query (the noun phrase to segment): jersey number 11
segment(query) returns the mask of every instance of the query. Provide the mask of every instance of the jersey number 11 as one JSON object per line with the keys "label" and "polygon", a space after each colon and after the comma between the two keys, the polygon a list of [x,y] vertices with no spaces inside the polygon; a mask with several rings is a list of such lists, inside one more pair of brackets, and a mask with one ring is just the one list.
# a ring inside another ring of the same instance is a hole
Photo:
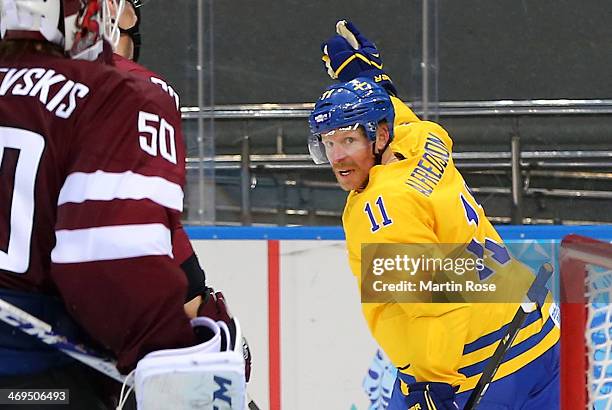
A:
{"label": "jersey number 11", "polygon": [[[375,202],[376,206],[377,204],[382,217],[382,227],[388,226],[394,222],[389,218],[385,208],[382,196],[379,196]],[[364,211],[368,216],[369,220],[371,224],[371,232],[375,232],[379,230],[381,226],[377,221],[372,210],[372,207],[368,201],[365,206]]]}

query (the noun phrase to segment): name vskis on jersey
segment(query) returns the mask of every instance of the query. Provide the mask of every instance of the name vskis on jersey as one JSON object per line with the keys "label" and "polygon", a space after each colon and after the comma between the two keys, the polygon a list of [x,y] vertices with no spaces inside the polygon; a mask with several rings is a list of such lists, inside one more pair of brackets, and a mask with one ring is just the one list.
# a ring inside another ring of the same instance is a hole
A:
{"label": "name vskis on jersey", "polygon": [[68,79],[63,75],[58,73],[54,70],[42,68],[0,68],[0,96],[10,95],[36,97],[45,107],[50,112],[61,118],[65,119],[69,118],[77,107],[78,99],[83,99],[89,94],[89,88],[85,85]]}

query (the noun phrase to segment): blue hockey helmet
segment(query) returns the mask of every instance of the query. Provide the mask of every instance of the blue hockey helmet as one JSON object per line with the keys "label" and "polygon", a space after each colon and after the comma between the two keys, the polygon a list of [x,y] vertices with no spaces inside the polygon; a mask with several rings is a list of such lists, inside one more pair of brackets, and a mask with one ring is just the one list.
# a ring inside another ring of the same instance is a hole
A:
{"label": "blue hockey helmet", "polygon": [[309,117],[309,122],[311,133],[308,143],[310,155],[316,164],[320,164],[329,162],[322,142],[321,135],[336,129],[358,125],[363,127],[368,138],[372,141],[376,141],[376,132],[379,122],[386,120],[389,127],[389,131],[391,138],[393,134],[394,111],[391,100],[386,90],[369,78],[357,78],[350,81],[333,85],[327,88],[316,103],[314,108]]}

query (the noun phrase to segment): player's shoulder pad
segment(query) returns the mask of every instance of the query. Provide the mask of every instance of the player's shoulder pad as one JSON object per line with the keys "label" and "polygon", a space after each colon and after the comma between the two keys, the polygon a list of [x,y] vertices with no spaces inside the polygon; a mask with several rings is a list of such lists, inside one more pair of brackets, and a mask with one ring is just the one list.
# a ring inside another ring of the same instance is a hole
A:
{"label": "player's shoulder pad", "polygon": [[406,158],[418,156],[429,147],[436,145],[441,145],[442,149],[448,152],[452,152],[453,141],[445,130],[438,124],[431,121],[418,121],[400,125],[395,127],[394,132],[394,137],[390,145],[392,151]]}
{"label": "player's shoulder pad", "polygon": [[112,64],[118,69],[123,72],[128,72],[133,73],[137,75],[148,75],[149,71],[148,69],[141,65],[118,54],[113,53],[112,60]]}
{"label": "player's shoulder pad", "polygon": [[[181,128],[181,117],[172,99],[158,86],[128,73],[119,71],[115,67],[98,64],[95,74],[92,74],[91,91],[87,105],[79,116],[77,125],[81,136],[80,142],[81,146],[97,147],[93,150],[102,150],[112,144],[124,147],[129,144],[132,149],[143,150],[149,153],[148,157],[155,159],[161,157],[161,146],[158,142],[163,135],[172,136],[172,142],[168,147],[168,163],[173,169],[184,161],[184,147]],[[134,152],[127,150],[113,152],[114,159],[122,157],[126,162],[130,158],[135,161]],[[146,142],[145,134],[149,136],[150,141]]]}
{"label": "player's shoulder pad", "polygon": [[72,81],[81,82],[88,86],[90,90],[88,98],[92,103],[89,108],[98,111],[104,106],[117,108],[121,105],[135,107],[135,103],[144,104],[152,101],[154,105],[173,107],[173,100],[156,85],[146,81],[139,77],[118,69],[112,65],[96,62],[69,60],[62,60],[52,66],[57,73],[65,76]]}
{"label": "player's shoulder pad", "polygon": [[119,71],[126,72],[146,80],[148,81],[152,78],[155,78],[167,83],[166,79],[160,75],[137,63],[131,60],[125,58],[117,54],[113,54],[113,64]]}
{"label": "player's shoulder pad", "polygon": [[393,106],[395,115],[394,120],[394,126],[397,126],[408,123],[416,122],[421,121],[412,110],[412,109],[403,102],[398,98],[390,95]]}
{"label": "player's shoulder pad", "polygon": [[120,71],[126,72],[135,76],[146,82],[150,83],[157,87],[160,87],[172,100],[177,110],[180,110],[180,97],[176,91],[168,82],[164,77],[131,60],[125,58],[117,54],[113,54],[112,64]]}
{"label": "player's shoulder pad", "polygon": [[118,102],[125,104],[129,102],[132,107],[147,107],[147,110],[156,114],[167,116],[177,121],[180,121],[180,113],[177,109],[174,99],[158,85],[153,83],[147,78],[128,72],[123,72],[120,70],[114,69],[121,77],[121,90],[118,90]]}

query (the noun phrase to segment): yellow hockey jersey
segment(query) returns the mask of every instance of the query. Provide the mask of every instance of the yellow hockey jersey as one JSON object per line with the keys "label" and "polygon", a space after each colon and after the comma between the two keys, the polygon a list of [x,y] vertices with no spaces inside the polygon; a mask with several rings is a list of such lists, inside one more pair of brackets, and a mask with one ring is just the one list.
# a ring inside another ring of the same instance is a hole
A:
{"label": "yellow hockey jersey", "polygon": [[[452,160],[452,140],[439,124],[420,120],[400,100],[393,98],[396,115],[393,140],[390,148],[405,159],[371,168],[367,187],[360,192],[350,191],[343,214],[343,222],[351,269],[361,286],[361,247],[362,243],[471,244],[480,249],[490,271],[485,279],[515,294],[505,303],[362,303],[362,311],[373,336],[394,364],[403,372],[415,377],[417,381],[445,382],[458,387],[460,392],[472,389],[498,344],[507,324],[511,321],[535,274],[507,254],[500,237],[486,217],[482,208],[475,200]],[[511,374],[540,356],[558,341],[559,335],[556,306],[548,302],[543,308],[530,314],[498,371],[494,380]]]}

